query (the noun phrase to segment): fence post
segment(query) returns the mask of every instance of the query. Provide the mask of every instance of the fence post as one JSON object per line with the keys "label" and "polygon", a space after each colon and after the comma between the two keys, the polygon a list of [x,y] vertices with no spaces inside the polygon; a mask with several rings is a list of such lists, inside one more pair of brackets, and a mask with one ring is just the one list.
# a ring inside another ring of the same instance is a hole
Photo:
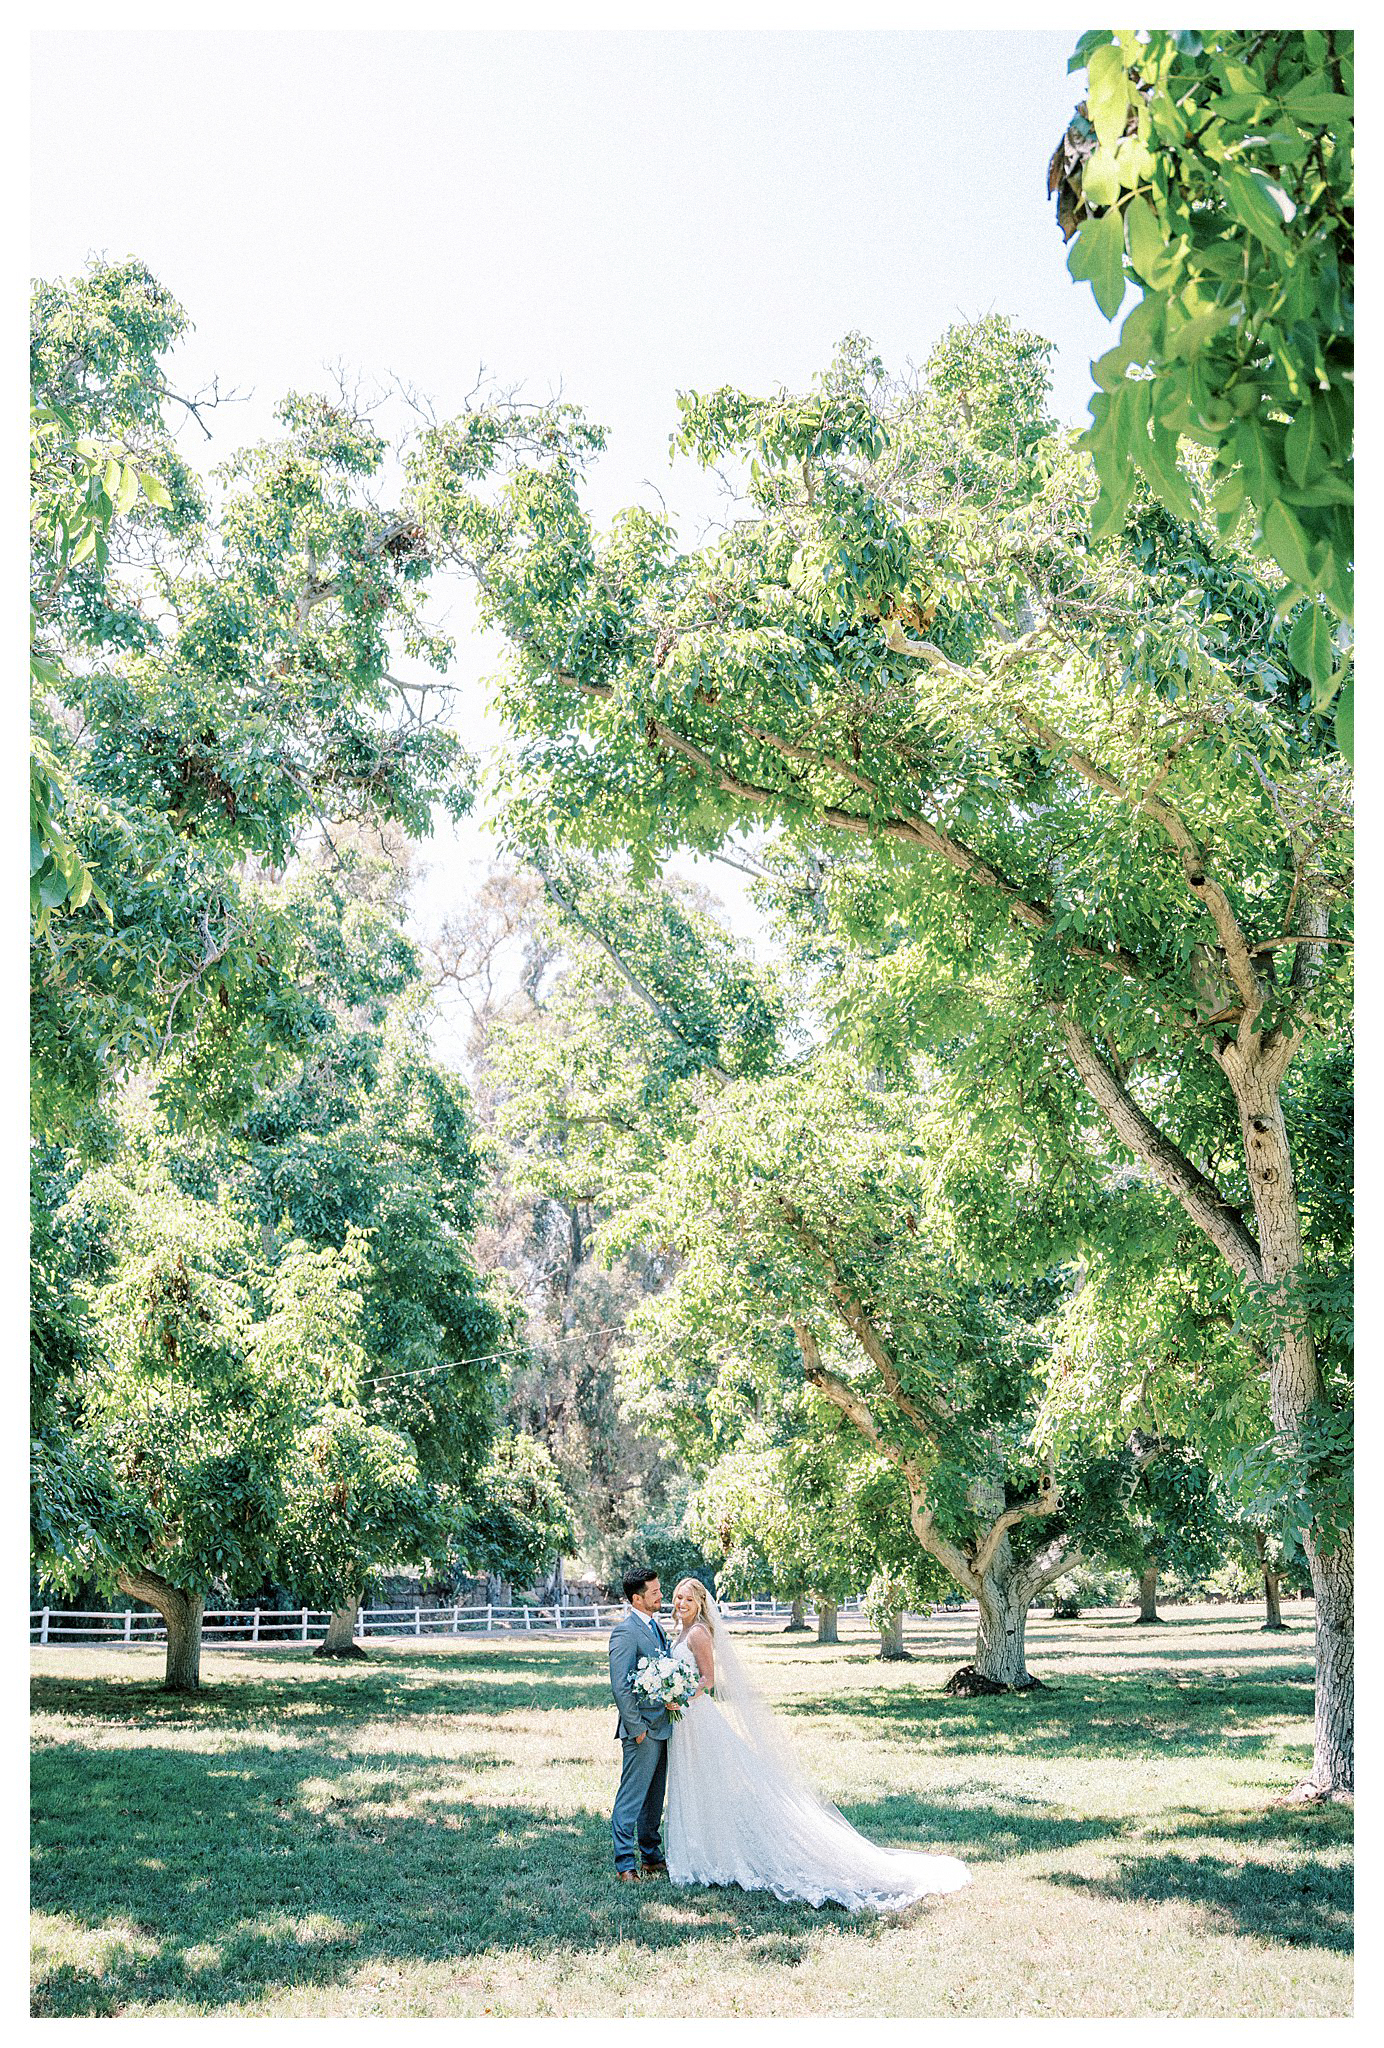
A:
{"label": "fence post", "polygon": [[309,1640],[308,1627],[308,1619],[309,1611],[305,1606],[301,1611],[301,1640],[305,1643]]}
{"label": "fence post", "polygon": [[532,1610],[526,1605],[524,1609],[525,1621],[525,1631],[530,1633],[532,1624],[531,1619]]}
{"label": "fence post", "polygon": [[453,1612],[452,1629],[451,1631],[454,1635],[459,1633],[459,1603],[454,1603]]}
{"label": "fence post", "polygon": [[123,1618],[123,1643],[127,1646],[131,1644],[132,1638],[132,1614],[131,1610],[125,1610]]}
{"label": "fence post", "polygon": [[257,1606],[253,1613],[251,1642],[257,1644],[260,1639],[260,1625],[261,1609]]}
{"label": "fence post", "polygon": [[49,1640],[49,1632],[50,1608],[46,1605],[42,1611],[39,1643],[46,1645]]}
{"label": "fence post", "polygon": [[486,1631],[487,1635],[493,1633],[493,1603],[488,1603],[486,1611]]}
{"label": "fence post", "polygon": [[419,1606],[415,1606],[413,1610],[414,1622],[414,1632],[416,1636],[421,1636],[421,1610]]}

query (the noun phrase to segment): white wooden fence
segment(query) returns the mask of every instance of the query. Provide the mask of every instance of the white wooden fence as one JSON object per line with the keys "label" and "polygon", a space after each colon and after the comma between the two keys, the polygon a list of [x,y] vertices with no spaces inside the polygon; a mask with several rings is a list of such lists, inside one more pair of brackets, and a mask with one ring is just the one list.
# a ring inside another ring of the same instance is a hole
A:
{"label": "white wooden fence", "polygon": [[[612,1626],[623,1610],[621,1602],[531,1606],[363,1607],[357,1618],[356,1636],[509,1635],[603,1630]],[[62,1642],[125,1648],[166,1639],[163,1618],[153,1609],[135,1608],[111,1613],[42,1608],[30,1610],[31,1642],[46,1645]],[[206,1643],[263,1644],[312,1641],[324,1635],[330,1615],[324,1610],[255,1608],[204,1612],[201,1638]],[[751,1623],[781,1621],[791,1614],[790,1604],[758,1596],[742,1602],[719,1602],[720,1612],[729,1619]],[[858,1614],[862,1605],[859,1596],[840,1603],[840,1614]]]}

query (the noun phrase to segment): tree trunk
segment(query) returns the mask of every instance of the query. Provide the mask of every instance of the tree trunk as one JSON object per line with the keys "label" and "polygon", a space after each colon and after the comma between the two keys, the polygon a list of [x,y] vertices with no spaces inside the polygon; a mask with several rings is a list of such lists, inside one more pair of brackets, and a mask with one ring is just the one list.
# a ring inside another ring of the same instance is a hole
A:
{"label": "tree trunk", "polygon": [[1263,1632],[1275,1632],[1284,1630],[1285,1626],[1281,1612],[1279,1575],[1266,1569],[1263,1575],[1266,1615]]}
{"label": "tree trunk", "polygon": [[904,1613],[902,1609],[894,1612],[885,1626],[881,1628],[879,1656],[882,1660],[895,1661],[907,1659],[910,1655],[904,1645]]}
{"label": "tree trunk", "polygon": [[838,1615],[838,1608],[836,1603],[817,1601],[817,1639],[820,1644],[836,1644],[839,1640],[837,1623]]}
{"label": "tree trunk", "polygon": [[1156,1609],[1157,1567],[1150,1566],[1145,1568],[1140,1577],[1139,1584],[1140,1611],[1138,1617],[1138,1624],[1158,1624],[1162,1620]]}
{"label": "tree trunk", "polygon": [[118,1572],[117,1583],[124,1594],[149,1604],[159,1612],[166,1626],[167,1640],[164,1691],[188,1695],[199,1691],[201,1636],[204,1596],[174,1587],[156,1572]]}
{"label": "tree trunk", "polygon": [[1309,1537],[1306,1545],[1316,1605],[1316,1689],[1314,1761],[1312,1773],[1296,1790],[1296,1796],[1312,1800],[1353,1796],[1353,1538],[1346,1539],[1337,1550],[1324,1556]]}
{"label": "tree trunk", "polygon": [[805,1598],[798,1597],[793,1600],[790,1619],[784,1632],[806,1631],[807,1626],[805,1615]]}
{"label": "tree trunk", "polygon": [[[1223,1048],[1218,1060],[1232,1087],[1239,1113],[1260,1239],[1263,1280],[1287,1292],[1302,1265],[1301,1223],[1280,1092],[1290,1050],[1249,1054],[1235,1042]],[[1353,1538],[1347,1537],[1334,1552],[1324,1553],[1311,1530],[1303,1536],[1316,1602],[1316,1702],[1313,1770],[1295,1793],[1301,1798],[1322,1799],[1353,1795]],[[1270,1397],[1275,1431],[1293,1441],[1326,1395],[1312,1336],[1304,1316],[1287,1313],[1282,1337],[1269,1362]]]}
{"label": "tree trunk", "polygon": [[[1303,1265],[1301,1221],[1281,1096],[1282,1083],[1300,1039],[1300,1030],[1254,1030],[1262,998],[1274,994],[1253,963],[1223,893],[1211,886],[1185,830],[1178,844],[1189,884],[1215,921],[1229,971],[1244,1009],[1234,1033],[1209,1048],[1235,1097],[1258,1234],[1257,1244],[1235,1207],[1153,1126],[1103,1059],[1089,1033],[1057,1004],[1052,1004],[1077,1072],[1123,1143],[1147,1163],[1244,1280],[1283,1292],[1287,1327],[1267,1363],[1274,1431],[1294,1442],[1326,1393],[1306,1318],[1292,1315],[1290,1290]],[[1324,1555],[1310,1531],[1305,1542],[1317,1606],[1317,1700],[1313,1771],[1297,1792],[1308,1799],[1353,1794],[1353,1538]],[[1305,940],[1296,947],[1288,991],[1300,997],[1309,992],[1327,927],[1326,900],[1305,898],[1296,920]]]}
{"label": "tree trunk", "polygon": [[[1029,1599],[1010,1556],[999,1555],[981,1583],[978,1604],[979,1613],[974,1668],[980,1678],[1000,1687],[1026,1689],[1034,1684],[1026,1666],[1025,1633]],[[1006,1536],[1000,1552],[1009,1552]]]}
{"label": "tree trunk", "polygon": [[332,1612],[324,1639],[313,1654],[320,1657],[351,1658],[365,1658],[367,1654],[354,1640],[361,1599],[358,1595]]}
{"label": "tree trunk", "polygon": [[1278,1572],[1270,1569],[1268,1562],[1268,1544],[1263,1531],[1256,1529],[1254,1535],[1261,1570],[1266,1612],[1266,1618],[1262,1632],[1272,1632],[1284,1630],[1285,1625],[1282,1619],[1280,1603],[1280,1576]]}

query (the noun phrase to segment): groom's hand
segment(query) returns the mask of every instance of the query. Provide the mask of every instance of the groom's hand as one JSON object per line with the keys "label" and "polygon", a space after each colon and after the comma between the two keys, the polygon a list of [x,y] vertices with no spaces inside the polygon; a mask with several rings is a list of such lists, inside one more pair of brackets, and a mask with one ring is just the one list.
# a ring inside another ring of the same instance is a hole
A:
{"label": "groom's hand", "polygon": [[647,1731],[643,1731],[635,1737],[636,1747],[646,1739]]}

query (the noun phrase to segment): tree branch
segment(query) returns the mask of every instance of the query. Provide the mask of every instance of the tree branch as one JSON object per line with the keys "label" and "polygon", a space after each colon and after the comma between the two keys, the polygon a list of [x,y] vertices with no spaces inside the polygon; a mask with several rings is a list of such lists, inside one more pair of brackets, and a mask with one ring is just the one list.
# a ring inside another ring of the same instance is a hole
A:
{"label": "tree branch", "polygon": [[[1303,901],[1300,922],[1304,928],[1304,936],[1292,941],[1297,947],[1289,982],[1290,990],[1296,994],[1305,994],[1315,979],[1321,965],[1324,945],[1334,942],[1327,938],[1328,907],[1324,897],[1308,896]],[[1290,943],[1287,939],[1274,943]],[[1348,943],[1341,939],[1334,943]]]}
{"label": "tree branch", "polygon": [[902,1471],[909,1489],[911,1526],[921,1546],[937,1559],[972,1594],[979,1592],[979,1581],[964,1553],[936,1530],[932,1510],[927,1503],[925,1484],[918,1463],[883,1437],[867,1404],[854,1388],[824,1367],[814,1336],[805,1323],[795,1322],[793,1326],[807,1380],[855,1426],[875,1448]]}
{"label": "tree branch", "polygon": [[1059,1535],[1021,1572],[1019,1580],[1019,1596],[1031,1602],[1046,1585],[1085,1560],[1079,1544],[1068,1549],[1068,1539]]}
{"label": "tree branch", "polygon": [[[924,847],[970,880],[1005,897],[1015,921],[1043,935],[1051,931],[1056,918],[1048,905],[1028,899],[1020,888],[971,847],[926,819],[910,816],[872,818],[831,805],[817,805],[818,815],[828,826],[860,836],[888,838]],[[759,808],[777,809],[789,794],[745,779],[676,729],[652,717],[645,728],[650,741],[662,745],[704,772],[721,791]],[[852,766],[832,756],[819,754],[732,718],[731,722],[747,736],[786,757],[841,777],[864,792],[880,798],[879,786]],[[1120,945],[1104,951],[1061,935],[1058,942],[1070,954],[1132,979],[1140,975],[1140,962]],[[568,671],[558,671],[556,680],[590,695],[607,698],[614,694],[610,684],[585,681]],[[938,649],[930,650],[945,664]],[[1014,643],[1026,651],[1027,643]]]}
{"label": "tree branch", "polygon": [[[971,847],[923,818],[894,815],[876,819],[832,805],[816,804],[817,814],[825,825],[860,836],[886,838],[925,848],[971,881],[1004,897],[1016,922],[1043,935],[1050,932],[1056,920],[1049,906],[1027,899],[1020,888]],[[778,808],[791,793],[748,781],[675,729],[652,717],[647,726],[648,737],[703,771],[724,792],[759,807]],[[1059,939],[1065,951],[1132,979],[1140,972],[1138,959],[1121,946],[1104,950],[1064,938]],[[815,755],[812,762],[824,772],[846,772],[844,765]],[[799,756],[805,751],[773,740],[774,750]]]}
{"label": "tree branch", "polygon": [[220,963],[240,934],[240,927],[233,921],[228,920],[222,940],[219,947],[212,941],[209,928],[209,916],[203,912],[199,918],[199,928],[204,944],[204,957],[177,984],[170,999],[165,1028],[160,1044],[160,1052],[167,1053],[172,1042],[176,1009],[184,994],[212,967]]}
{"label": "tree branch", "polygon": [[978,1577],[984,1577],[1004,1537],[1010,1529],[1031,1518],[1049,1516],[1057,1511],[1058,1499],[1055,1483],[1049,1475],[1045,1475],[1041,1483],[1043,1491],[1037,1499],[1019,1504],[1006,1510],[995,1521],[976,1550],[972,1565]]}
{"label": "tree branch", "polygon": [[945,1406],[932,1403],[932,1414],[925,1413],[904,1391],[896,1368],[867,1310],[845,1283],[831,1251],[806,1224],[797,1208],[775,1189],[775,1198],[792,1235],[822,1266],[827,1276],[828,1288],[845,1323],[879,1373],[891,1400],[920,1430],[929,1435],[949,1420]]}
{"label": "tree branch", "polygon": [[1085,1029],[1058,1001],[1046,1004],[1060,1029],[1080,1079],[1124,1145],[1154,1172],[1195,1222],[1243,1277],[1259,1282],[1264,1278],[1260,1250],[1239,1212],[1165,1134],[1157,1129],[1117,1078]]}
{"label": "tree branch", "polygon": [[1264,999],[1264,987],[1253,963],[1248,943],[1224,888],[1209,874],[1203,852],[1178,811],[1154,793],[1155,783],[1136,798],[1108,771],[1068,741],[1048,720],[1021,702],[1009,706],[1018,723],[1052,752],[1062,754],[1084,780],[1133,810],[1153,818],[1177,850],[1187,887],[1206,911],[1215,928],[1232,980],[1243,1005],[1238,1031],[1242,1042],[1247,1042]]}
{"label": "tree branch", "polygon": [[542,878],[545,890],[559,907],[605,955],[636,998],[650,1011],[669,1034],[702,1059],[705,1070],[727,1084],[732,1078],[729,1071],[707,1055],[704,1048],[686,1034],[672,1010],[657,997],[631,970],[614,947],[580,909],[572,895],[556,882],[538,855],[530,853],[530,858]]}

